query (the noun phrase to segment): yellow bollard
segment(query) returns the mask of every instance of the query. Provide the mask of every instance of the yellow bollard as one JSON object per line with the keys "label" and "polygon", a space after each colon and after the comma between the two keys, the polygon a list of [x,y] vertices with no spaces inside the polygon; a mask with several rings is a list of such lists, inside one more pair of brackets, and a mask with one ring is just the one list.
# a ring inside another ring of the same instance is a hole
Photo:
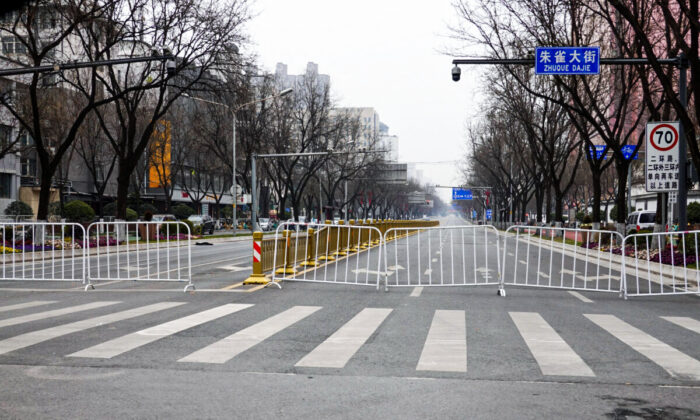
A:
{"label": "yellow bollard", "polygon": [[284,265],[275,271],[276,274],[295,274],[294,263],[292,259],[291,252],[291,239],[292,231],[284,230],[283,235],[285,239],[285,258]]}
{"label": "yellow bollard", "polygon": [[336,240],[334,234],[334,229],[332,226],[332,221],[326,219],[325,224],[325,234],[321,236],[323,237],[325,241],[322,248],[319,244],[319,250],[322,254],[316,259],[319,261],[334,261],[335,257],[331,253],[335,252]]}
{"label": "yellow bollard", "polygon": [[340,220],[337,227],[333,228],[337,230],[337,250],[331,255],[338,256],[347,256],[346,248],[347,238],[347,231],[344,227],[344,221]]}
{"label": "yellow bollard", "polygon": [[242,284],[264,284],[268,283],[268,281],[263,273],[262,248],[263,232],[253,232],[253,268],[252,273]]}
{"label": "yellow bollard", "polygon": [[350,220],[349,225],[346,229],[348,230],[349,244],[347,251],[349,253],[354,253],[358,252],[357,243],[357,238],[358,230],[353,228],[356,224],[355,220]]}
{"label": "yellow bollard", "polygon": [[364,250],[369,248],[369,243],[370,223],[366,220],[360,220],[359,222],[363,227],[364,228],[360,230],[360,243],[361,241],[360,249]]}
{"label": "yellow bollard", "polygon": [[307,253],[306,260],[299,265],[303,266],[313,266],[311,267],[318,265],[315,259],[316,247],[316,243],[315,232],[313,228],[308,228],[307,233],[307,242],[306,240],[307,248]]}

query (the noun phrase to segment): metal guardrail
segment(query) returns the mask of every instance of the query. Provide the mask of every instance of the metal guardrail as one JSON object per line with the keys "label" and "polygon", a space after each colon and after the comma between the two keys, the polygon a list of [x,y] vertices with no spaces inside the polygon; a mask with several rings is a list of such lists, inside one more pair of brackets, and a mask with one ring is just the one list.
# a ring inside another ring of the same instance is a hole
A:
{"label": "metal guardrail", "polygon": [[182,222],[149,222],[141,221],[135,222],[117,221],[115,222],[99,222],[93,223],[87,227],[86,246],[97,250],[95,257],[88,259],[87,272],[88,287],[91,287],[90,280],[176,281],[188,283],[183,290],[194,289],[191,270],[191,238],[189,226]]}
{"label": "metal guardrail", "polygon": [[85,248],[84,244],[85,230],[82,225],[74,223],[62,223],[40,222],[20,222],[0,223],[0,258],[2,265],[0,272],[0,280],[74,281],[85,281]]}

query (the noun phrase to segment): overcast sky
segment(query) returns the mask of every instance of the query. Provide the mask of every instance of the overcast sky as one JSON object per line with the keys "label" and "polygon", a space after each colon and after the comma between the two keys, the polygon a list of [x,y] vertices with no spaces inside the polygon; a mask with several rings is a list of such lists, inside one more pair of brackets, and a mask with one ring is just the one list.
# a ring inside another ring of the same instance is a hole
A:
{"label": "overcast sky", "polygon": [[383,0],[359,0],[349,1],[327,0],[256,0],[253,6],[255,16],[247,28],[262,68],[273,73],[277,62],[287,63],[289,74],[302,74],[308,61],[318,63],[320,73],[330,75],[332,92],[339,106],[374,107],[382,121],[390,127],[390,133],[399,136],[399,160],[407,162],[444,162],[422,167],[427,181],[451,185],[459,182],[456,165],[444,161],[462,160],[465,153],[465,124],[469,118],[478,114],[479,91],[477,70],[463,69],[461,82],[456,83],[451,80],[451,58],[443,53],[450,45],[448,24],[456,22],[450,0],[415,1]]}

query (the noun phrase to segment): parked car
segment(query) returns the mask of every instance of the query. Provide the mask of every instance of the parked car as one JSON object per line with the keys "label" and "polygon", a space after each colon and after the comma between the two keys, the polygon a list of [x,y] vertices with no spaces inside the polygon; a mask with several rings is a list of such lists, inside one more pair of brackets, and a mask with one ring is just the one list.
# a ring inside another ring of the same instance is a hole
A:
{"label": "parked car", "polygon": [[188,217],[188,219],[195,227],[201,225],[202,234],[209,231],[209,234],[214,234],[214,222],[210,215],[193,215]]}
{"label": "parked car", "polygon": [[267,231],[271,229],[271,225],[270,220],[269,218],[259,218],[258,221],[259,228],[263,231]]}
{"label": "parked car", "polygon": [[628,233],[633,229],[638,232],[643,229],[653,229],[655,223],[656,211],[637,211],[630,213],[627,219],[626,226],[626,230]]}

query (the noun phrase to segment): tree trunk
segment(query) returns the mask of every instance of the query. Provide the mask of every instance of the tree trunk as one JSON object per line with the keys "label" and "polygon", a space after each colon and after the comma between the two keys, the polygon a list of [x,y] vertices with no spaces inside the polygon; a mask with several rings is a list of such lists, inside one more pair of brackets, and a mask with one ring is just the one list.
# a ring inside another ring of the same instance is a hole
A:
{"label": "tree trunk", "polygon": [[40,188],[39,197],[39,204],[37,216],[37,220],[47,220],[51,189],[52,179],[52,175],[53,171],[42,169],[41,176]]}
{"label": "tree trunk", "polygon": [[629,168],[629,164],[617,164],[616,166],[617,172],[618,190],[615,201],[617,206],[617,212],[616,223],[625,223],[627,216],[628,210],[626,202],[627,186],[627,177]]}
{"label": "tree trunk", "polygon": [[593,191],[593,200],[592,219],[595,224],[601,221],[601,203],[602,189],[601,184],[600,173],[596,171],[592,171]]}
{"label": "tree trunk", "polygon": [[126,220],[126,213],[128,196],[130,179],[130,175],[132,171],[131,165],[127,164],[124,160],[120,159],[119,166],[119,174],[117,178],[117,196],[116,219]]}
{"label": "tree trunk", "polygon": [[541,183],[537,188],[536,186],[535,195],[537,210],[537,222],[540,223],[542,222],[542,213],[544,197],[544,187]]}

